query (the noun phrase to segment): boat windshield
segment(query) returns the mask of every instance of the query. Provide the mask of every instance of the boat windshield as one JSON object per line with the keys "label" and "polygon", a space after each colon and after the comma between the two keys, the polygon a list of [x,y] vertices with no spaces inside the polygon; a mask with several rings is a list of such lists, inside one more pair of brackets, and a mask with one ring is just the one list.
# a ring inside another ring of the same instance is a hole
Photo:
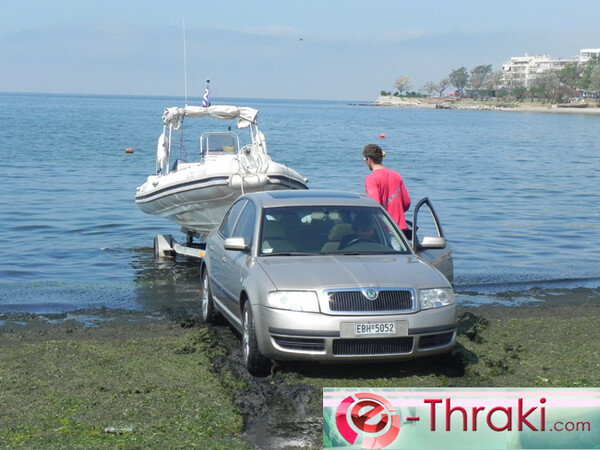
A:
{"label": "boat windshield", "polygon": [[300,254],[312,255],[317,254],[371,254],[410,253],[407,242],[395,223],[379,207],[352,207],[296,206],[264,209],[261,221],[261,233],[259,254],[264,255],[291,254],[295,255]]}
{"label": "boat windshield", "polygon": [[230,131],[228,132],[208,132],[201,135],[200,140],[200,153],[202,158],[210,155],[237,154],[239,147],[239,138],[237,134]]}

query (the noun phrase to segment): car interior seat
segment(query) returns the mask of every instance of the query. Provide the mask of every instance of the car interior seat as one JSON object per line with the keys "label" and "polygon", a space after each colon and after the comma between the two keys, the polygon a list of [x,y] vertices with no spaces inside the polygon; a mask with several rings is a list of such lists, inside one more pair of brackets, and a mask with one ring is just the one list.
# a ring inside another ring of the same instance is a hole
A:
{"label": "car interior seat", "polygon": [[285,237],[284,229],[281,224],[275,221],[265,221],[263,227],[262,238],[261,253],[266,254],[285,252],[295,251],[294,247]]}

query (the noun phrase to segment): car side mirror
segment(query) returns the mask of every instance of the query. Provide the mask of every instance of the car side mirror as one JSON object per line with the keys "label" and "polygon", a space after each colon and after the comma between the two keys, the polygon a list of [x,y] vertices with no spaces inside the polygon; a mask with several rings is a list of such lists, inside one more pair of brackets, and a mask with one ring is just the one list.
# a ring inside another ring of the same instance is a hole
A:
{"label": "car side mirror", "polygon": [[443,237],[439,237],[425,236],[420,244],[420,248],[427,249],[442,249],[446,247],[447,243],[446,239]]}
{"label": "car side mirror", "polygon": [[224,249],[229,250],[240,251],[245,252],[249,250],[249,246],[245,244],[245,239],[242,237],[231,237],[225,239],[224,244]]}

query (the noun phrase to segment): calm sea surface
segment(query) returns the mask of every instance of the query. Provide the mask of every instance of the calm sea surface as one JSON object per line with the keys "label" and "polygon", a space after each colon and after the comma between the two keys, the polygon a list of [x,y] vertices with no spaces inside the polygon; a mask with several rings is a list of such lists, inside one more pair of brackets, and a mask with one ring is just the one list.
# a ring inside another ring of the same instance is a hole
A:
{"label": "calm sea surface", "polygon": [[[454,251],[456,288],[460,303],[474,303],[501,300],[515,303],[533,300],[531,288],[571,290],[600,287],[600,116],[479,111],[455,111],[366,107],[350,102],[220,99],[218,103],[252,106],[260,110],[259,121],[273,159],[288,164],[310,179],[311,189],[338,188],[363,193],[363,180],[368,171],[360,155],[364,144],[374,142],[382,145],[387,154],[384,164],[401,172],[413,201],[428,195],[435,206]],[[189,305],[198,300],[199,278],[196,262],[155,261],[152,248],[154,234],[180,235],[177,225],[139,212],[134,202],[135,190],[154,169],[156,142],[162,128],[162,109],[183,104],[177,98],[0,94],[0,147],[3,155],[0,171],[0,312],[52,313],[88,308],[121,308],[153,312],[172,305]],[[134,154],[125,154],[125,148],[134,148]]]}

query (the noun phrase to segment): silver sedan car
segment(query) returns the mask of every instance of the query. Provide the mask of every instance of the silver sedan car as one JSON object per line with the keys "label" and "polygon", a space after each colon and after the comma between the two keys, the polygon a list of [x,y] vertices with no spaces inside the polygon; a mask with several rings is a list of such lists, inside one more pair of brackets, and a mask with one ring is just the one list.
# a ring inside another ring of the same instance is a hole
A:
{"label": "silver sedan car", "polygon": [[[202,264],[202,317],[209,324],[221,314],[242,336],[243,359],[248,371],[257,377],[270,374],[272,360],[301,360],[331,362],[388,361],[449,352],[455,344],[457,317],[452,281],[452,254],[429,199],[424,199],[414,207],[412,238],[408,240],[382,207],[366,196],[342,192],[305,190],[251,193],[241,196],[231,207],[219,227],[207,236],[205,257]],[[427,227],[417,221],[417,213],[424,205],[430,212],[432,235],[420,236]]]}

